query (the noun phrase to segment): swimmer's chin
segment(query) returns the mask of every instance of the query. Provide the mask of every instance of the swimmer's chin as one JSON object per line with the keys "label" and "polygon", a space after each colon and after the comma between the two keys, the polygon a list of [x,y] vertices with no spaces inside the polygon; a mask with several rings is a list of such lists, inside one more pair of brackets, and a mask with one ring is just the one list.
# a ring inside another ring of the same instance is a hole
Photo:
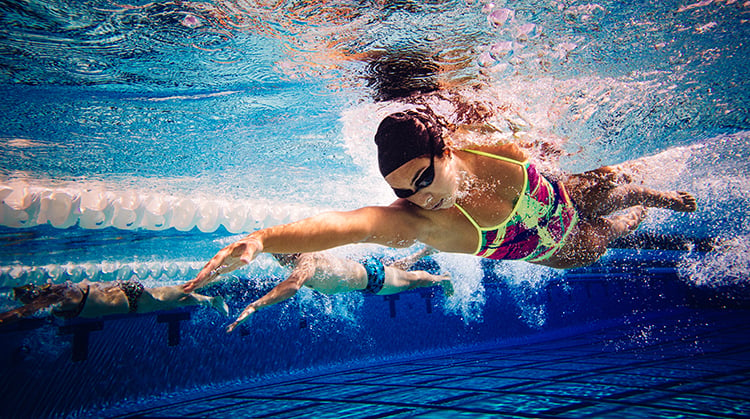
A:
{"label": "swimmer's chin", "polygon": [[448,198],[444,198],[435,203],[437,204],[424,206],[423,208],[427,210],[434,211],[447,209],[453,206],[455,200],[452,196]]}

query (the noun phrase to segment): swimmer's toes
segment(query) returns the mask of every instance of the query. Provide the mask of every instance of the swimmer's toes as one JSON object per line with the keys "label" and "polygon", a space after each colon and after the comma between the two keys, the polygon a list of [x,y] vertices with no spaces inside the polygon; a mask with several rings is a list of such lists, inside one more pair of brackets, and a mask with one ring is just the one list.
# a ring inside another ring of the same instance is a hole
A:
{"label": "swimmer's toes", "polygon": [[677,192],[678,198],[670,208],[675,211],[686,212],[693,212],[697,210],[697,202],[695,197],[691,194],[687,192],[679,191]]}

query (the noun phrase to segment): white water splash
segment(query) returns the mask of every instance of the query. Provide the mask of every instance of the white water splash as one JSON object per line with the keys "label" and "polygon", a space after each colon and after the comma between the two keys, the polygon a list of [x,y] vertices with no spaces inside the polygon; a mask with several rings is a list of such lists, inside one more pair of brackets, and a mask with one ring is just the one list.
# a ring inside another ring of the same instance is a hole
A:
{"label": "white water splash", "polygon": [[750,235],[745,235],[719,241],[712,250],[704,255],[693,253],[688,254],[678,263],[678,273],[684,279],[695,285],[713,287],[728,286],[741,284],[746,285],[750,284]]}
{"label": "white water splash", "polygon": [[483,321],[482,313],[486,302],[483,282],[483,272],[479,259],[471,256],[447,253],[439,253],[431,257],[438,263],[442,271],[451,272],[454,294],[445,300],[444,311],[450,314],[460,316],[465,324]]}
{"label": "white water splash", "polygon": [[297,293],[300,303],[301,311],[307,315],[305,316],[311,329],[317,329],[320,324],[333,321],[349,328],[360,328],[358,315],[361,311],[364,301],[364,295],[358,292],[354,292],[329,295],[314,291],[308,288],[303,288]]}
{"label": "white water splash", "polygon": [[519,319],[529,326],[539,328],[545,325],[547,318],[546,286],[550,281],[558,276],[558,271],[550,268],[523,262],[508,262],[495,264],[495,274],[506,281],[510,287],[513,301],[517,304]]}

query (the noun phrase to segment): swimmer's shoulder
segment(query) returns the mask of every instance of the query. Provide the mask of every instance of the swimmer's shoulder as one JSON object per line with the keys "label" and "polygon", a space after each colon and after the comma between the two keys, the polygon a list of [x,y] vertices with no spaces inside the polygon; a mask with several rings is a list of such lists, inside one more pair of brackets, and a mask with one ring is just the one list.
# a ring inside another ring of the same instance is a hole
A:
{"label": "swimmer's shoulder", "polygon": [[422,231],[429,228],[435,221],[436,219],[440,219],[443,211],[433,211],[424,209],[406,199],[398,199],[387,207],[390,212],[386,217],[387,222],[400,225],[399,228],[408,229],[412,229],[418,231]]}
{"label": "swimmer's shoulder", "polygon": [[472,150],[508,158],[519,161],[525,161],[528,157],[524,150],[514,143],[510,142],[502,142],[504,143],[492,144],[470,145],[463,147],[464,150]]}

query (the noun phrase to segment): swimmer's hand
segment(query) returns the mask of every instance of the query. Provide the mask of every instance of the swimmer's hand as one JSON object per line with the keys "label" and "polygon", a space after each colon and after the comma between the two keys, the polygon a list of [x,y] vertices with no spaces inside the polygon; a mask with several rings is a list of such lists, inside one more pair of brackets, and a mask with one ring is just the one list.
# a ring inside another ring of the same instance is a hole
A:
{"label": "swimmer's hand", "polygon": [[237,319],[231,324],[227,328],[225,332],[230,333],[238,326],[245,322],[251,315],[258,310],[250,303],[243,311]]}
{"label": "swimmer's hand", "polygon": [[257,255],[263,251],[263,246],[259,239],[249,236],[229,245],[218,252],[202,269],[194,279],[183,284],[183,289],[185,293],[190,293],[195,290],[203,287],[213,282],[222,274],[230,272],[254,260]]}
{"label": "swimmer's hand", "polygon": [[452,279],[449,275],[445,275],[441,277],[440,285],[442,286],[444,294],[448,297],[452,297],[454,295],[455,291],[453,286]]}

